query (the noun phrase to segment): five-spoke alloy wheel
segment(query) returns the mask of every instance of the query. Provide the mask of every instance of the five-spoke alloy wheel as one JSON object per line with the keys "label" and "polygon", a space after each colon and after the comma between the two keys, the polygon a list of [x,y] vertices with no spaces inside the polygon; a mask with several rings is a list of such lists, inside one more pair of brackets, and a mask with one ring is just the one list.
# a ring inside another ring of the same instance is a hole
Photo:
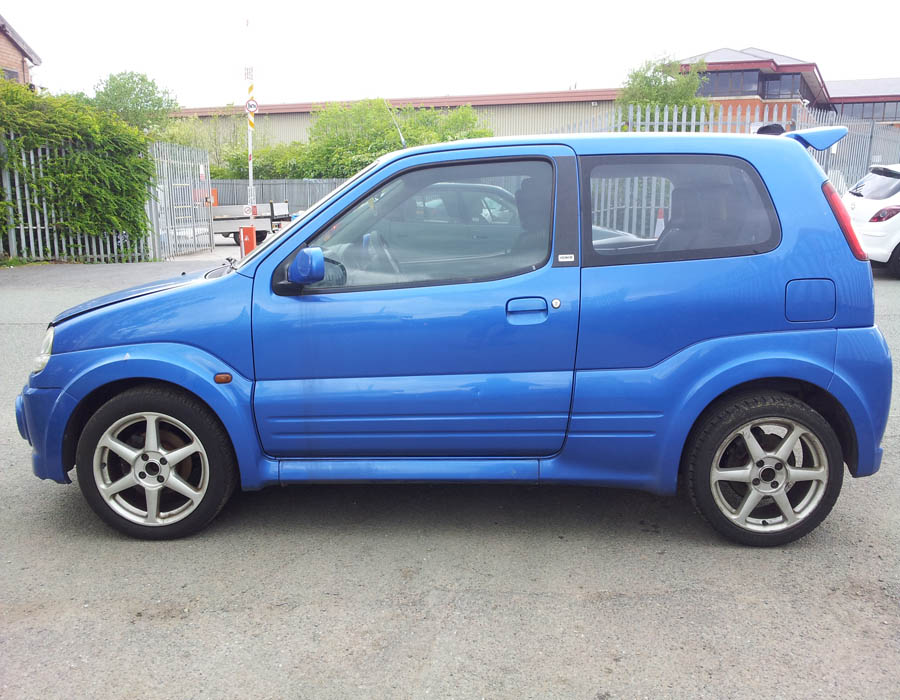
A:
{"label": "five-spoke alloy wheel", "polygon": [[202,528],[217,514],[235,488],[235,461],[226,432],[207,407],[189,395],[167,387],[146,386],[129,390],[113,398],[101,407],[87,423],[78,444],[77,467],[79,484],[89,503],[105,521],[129,535],[154,539],[164,539],[188,535]]}
{"label": "five-spoke alloy wheel", "polygon": [[722,534],[741,543],[762,546],[783,544],[803,536],[822,522],[833,506],[841,489],[843,474],[843,458],[838,440],[832,428],[822,416],[800,400],[782,393],[748,394],[713,406],[701,420],[685,451],[685,463],[691,496],[700,513]]}

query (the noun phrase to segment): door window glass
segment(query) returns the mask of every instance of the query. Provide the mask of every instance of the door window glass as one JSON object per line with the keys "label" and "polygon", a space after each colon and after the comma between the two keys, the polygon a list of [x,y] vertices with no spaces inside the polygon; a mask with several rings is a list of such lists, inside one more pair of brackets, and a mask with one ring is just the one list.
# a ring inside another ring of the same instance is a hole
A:
{"label": "door window glass", "polygon": [[368,195],[307,243],[322,248],[326,261],[326,279],[305,289],[343,289],[466,282],[506,277],[536,269],[549,260],[553,190],[553,167],[545,160],[496,161],[424,168],[404,173]]}

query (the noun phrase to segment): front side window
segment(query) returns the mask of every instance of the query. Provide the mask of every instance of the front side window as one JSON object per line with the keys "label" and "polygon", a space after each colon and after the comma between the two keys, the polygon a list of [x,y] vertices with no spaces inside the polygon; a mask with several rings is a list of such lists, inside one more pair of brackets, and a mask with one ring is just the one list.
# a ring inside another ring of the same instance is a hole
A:
{"label": "front side window", "polygon": [[367,195],[310,240],[307,245],[321,247],[326,261],[325,279],[304,289],[333,290],[454,283],[503,278],[536,269],[549,260],[553,190],[553,166],[544,160],[490,161],[424,168],[403,173]]}
{"label": "front side window", "polygon": [[584,248],[588,253],[585,264],[602,265],[681,260],[746,255],[772,250],[780,240],[779,222],[769,195],[755,170],[743,160],[726,156],[674,155],[643,155],[639,156],[600,156],[583,158],[583,192]]}

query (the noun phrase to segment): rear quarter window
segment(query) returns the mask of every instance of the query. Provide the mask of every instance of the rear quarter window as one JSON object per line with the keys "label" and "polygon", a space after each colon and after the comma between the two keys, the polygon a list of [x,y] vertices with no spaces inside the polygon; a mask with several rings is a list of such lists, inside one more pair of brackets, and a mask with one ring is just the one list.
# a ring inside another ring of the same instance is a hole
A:
{"label": "rear quarter window", "polygon": [[582,158],[583,235],[586,265],[610,265],[726,257],[763,253],[776,248],[782,238],[779,221],[770,197],[757,171],[743,159],[727,156],[689,155],[637,155],[633,156],[591,156]]}

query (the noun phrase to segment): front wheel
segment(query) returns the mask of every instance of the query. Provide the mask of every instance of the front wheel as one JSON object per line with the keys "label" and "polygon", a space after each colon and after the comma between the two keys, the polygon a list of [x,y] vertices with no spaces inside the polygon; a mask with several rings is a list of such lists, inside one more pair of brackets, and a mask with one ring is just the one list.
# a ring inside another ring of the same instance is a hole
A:
{"label": "front wheel", "polygon": [[820,414],[798,399],[779,392],[746,394],[715,405],[701,420],[689,441],[684,457],[690,496],[701,515],[720,533],[739,543],[756,546],[772,546],[784,544],[805,536],[822,522],[831,510],[840,492],[843,478],[843,459],[840,444],[831,426]]}
{"label": "front wheel", "polygon": [[88,503],[105,522],[127,535],[148,539],[170,539],[193,534],[207,525],[223,507],[236,486],[236,464],[227,433],[209,409],[197,399],[175,389],[155,386],[143,386],[131,389],[110,399],[87,422],[78,442],[76,464],[79,485]]}

